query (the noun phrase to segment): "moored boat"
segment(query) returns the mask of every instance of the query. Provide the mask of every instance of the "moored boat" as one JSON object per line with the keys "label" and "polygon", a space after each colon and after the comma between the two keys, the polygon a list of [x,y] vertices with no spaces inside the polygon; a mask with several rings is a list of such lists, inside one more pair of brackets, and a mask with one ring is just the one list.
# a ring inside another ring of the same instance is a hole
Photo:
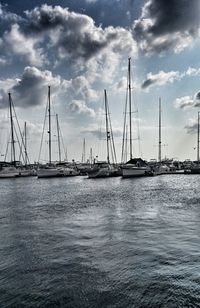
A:
{"label": "moored boat", "polygon": [[40,168],[37,170],[37,174],[38,178],[44,178],[59,177],[63,177],[64,175],[64,173],[63,168],[60,168],[60,169],[53,166],[47,166]]}
{"label": "moored boat", "polygon": [[131,177],[136,177],[148,175],[151,175],[151,169],[145,161],[140,158],[136,158],[129,160],[127,163],[122,166],[122,175],[124,178]]}
{"label": "moored boat", "polygon": [[[45,178],[62,177],[72,175],[77,175],[77,172],[71,168],[66,167],[65,164],[64,164],[60,165],[52,162],[52,150],[51,129],[51,103],[50,86],[48,86],[48,100],[47,104],[48,116],[48,134],[49,156],[49,160],[48,164],[44,165],[40,165],[40,166],[37,171],[37,174],[38,178]],[[61,164],[61,158],[60,139],[60,129],[58,121],[58,115],[56,114],[58,141],[59,162]],[[46,118],[46,113],[45,116]],[[43,140],[43,135],[42,138]],[[41,143],[42,145],[42,140]]]}
{"label": "moored boat", "polygon": [[[131,91],[132,87],[131,82],[131,58],[129,58],[128,61],[128,78],[127,82],[128,86],[127,91],[128,91],[127,96],[129,99],[129,134],[130,134],[129,138],[130,146],[129,148],[130,152],[130,156],[129,161],[122,165],[121,170],[122,168],[122,177],[126,178],[127,177],[136,177],[141,176],[150,175],[151,171],[151,169],[148,165],[143,159],[139,158],[133,158],[132,136],[132,104]],[[125,106],[125,108],[124,131],[124,135],[125,133],[125,128],[127,127],[126,122],[126,115],[127,111]],[[124,137],[123,135],[123,139],[122,154],[124,150]],[[126,132],[127,134],[127,130],[126,128]],[[126,105],[127,107],[127,102]],[[122,156],[123,158],[123,153]]]}
{"label": "moored boat", "polygon": [[14,178],[18,176],[19,176],[19,172],[17,168],[14,166],[3,166],[0,171],[0,178]]}
{"label": "moored boat", "polygon": [[105,161],[98,161],[100,162],[96,162],[93,166],[88,172],[88,178],[98,178],[109,177],[111,172],[111,168],[110,164],[109,164]]}
{"label": "moored boat", "polygon": [[198,120],[197,124],[198,122],[197,129],[197,162],[196,160],[195,164],[191,164],[190,170],[189,170],[191,174],[200,174],[200,158],[199,154],[200,146],[200,112],[198,112]]}
{"label": "moored boat", "polygon": [[[116,153],[115,149],[113,133],[112,128],[110,115],[107,97],[107,93],[105,89],[104,91],[105,112],[106,136],[106,141],[107,157],[107,161],[97,161],[93,166],[92,165],[90,170],[88,170],[88,178],[97,178],[120,176],[119,168],[116,163],[117,159],[116,158]],[[112,153],[112,155],[113,165],[110,161],[110,157]]]}

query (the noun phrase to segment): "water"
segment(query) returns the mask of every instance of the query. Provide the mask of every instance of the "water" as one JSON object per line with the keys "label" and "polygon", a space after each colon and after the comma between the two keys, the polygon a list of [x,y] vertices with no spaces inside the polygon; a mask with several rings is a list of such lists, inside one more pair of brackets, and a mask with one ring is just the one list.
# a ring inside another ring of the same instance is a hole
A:
{"label": "water", "polygon": [[52,179],[22,178],[1,180],[0,185],[0,307],[82,307],[167,307],[200,307],[200,200],[199,175],[168,175],[158,177],[131,179],[114,178],[90,180],[83,177]]}

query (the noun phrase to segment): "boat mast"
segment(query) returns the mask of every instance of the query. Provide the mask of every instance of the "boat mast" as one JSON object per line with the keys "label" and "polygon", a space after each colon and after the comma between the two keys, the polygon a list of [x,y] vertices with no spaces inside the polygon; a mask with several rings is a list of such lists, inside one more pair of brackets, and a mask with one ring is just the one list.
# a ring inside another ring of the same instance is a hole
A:
{"label": "boat mast", "polygon": [[127,162],[128,147],[128,128],[126,124],[126,128],[125,143],[125,157],[124,161]]}
{"label": "boat mast", "polygon": [[24,145],[25,159],[25,166],[27,166],[27,126],[25,121],[24,126]]}
{"label": "boat mast", "polygon": [[9,104],[10,116],[11,132],[11,163],[12,161],[12,157],[13,159],[13,163],[15,167],[16,165],[15,149],[14,131],[13,119],[12,110],[12,103],[11,94],[10,92],[8,93],[9,99]]}
{"label": "boat mast", "polygon": [[92,166],[93,162],[93,157],[92,148],[90,148],[90,163]]}
{"label": "boat mast", "polygon": [[161,98],[159,98],[159,144],[158,159],[159,163],[161,163],[161,148],[162,144],[161,139]]}
{"label": "boat mast", "polygon": [[200,112],[198,112],[198,126],[197,141],[197,160],[199,166],[199,151],[200,139],[199,141],[200,133]]}
{"label": "boat mast", "polygon": [[82,159],[82,163],[85,163],[86,152],[85,139],[84,137],[83,142],[83,146]]}
{"label": "boat mast", "polygon": [[57,131],[58,143],[58,147],[59,159],[59,163],[61,163],[61,153],[60,138],[60,130],[58,118],[58,114],[56,114],[56,119],[57,127]]}
{"label": "boat mast", "polygon": [[130,135],[130,161],[132,158],[132,121],[131,117],[132,119],[131,100],[131,58],[129,58],[128,61],[128,86],[129,102],[129,119],[130,133],[129,131]]}
{"label": "boat mast", "polygon": [[49,136],[49,164],[51,164],[51,108],[50,93],[50,86],[48,86],[48,112],[49,124],[49,128],[48,132]]}
{"label": "boat mast", "polygon": [[109,150],[109,146],[110,134],[108,126],[108,112],[107,99],[107,95],[106,90],[104,90],[105,102],[105,107],[106,123],[106,133],[107,149],[107,162],[110,163]]}

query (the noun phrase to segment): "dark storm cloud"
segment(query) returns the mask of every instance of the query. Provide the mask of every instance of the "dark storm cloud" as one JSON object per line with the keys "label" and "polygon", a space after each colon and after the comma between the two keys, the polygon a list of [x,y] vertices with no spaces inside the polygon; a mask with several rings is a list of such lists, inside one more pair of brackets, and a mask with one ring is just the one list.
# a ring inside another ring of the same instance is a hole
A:
{"label": "dark storm cloud", "polygon": [[142,89],[146,89],[147,88],[153,84],[156,83],[157,80],[156,79],[154,80],[150,78],[144,81],[143,82],[141,86]]}
{"label": "dark storm cloud", "polygon": [[200,92],[197,92],[195,96],[194,103],[194,107],[200,107]]}
{"label": "dark storm cloud", "polygon": [[0,30],[1,34],[0,43],[0,52],[1,64],[3,60],[1,55],[6,54],[7,60],[12,61],[16,56],[20,63],[27,65],[32,65],[43,66],[52,63],[58,66],[61,62],[70,63],[84,63],[93,58],[98,56],[103,57],[107,56],[111,53],[118,55],[124,53],[132,54],[133,50],[136,51],[136,45],[133,39],[131,32],[123,28],[110,26],[104,27],[95,23],[94,19],[83,13],[78,13],[62,7],[59,5],[53,6],[45,4],[24,12],[23,18],[6,10],[5,7],[0,6],[0,19],[7,21]]}
{"label": "dark storm cloud", "polygon": [[44,93],[44,84],[46,80],[45,80],[44,76],[41,75],[38,70],[35,69],[30,67],[27,67],[24,72],[20,81],[13,87],[12,91],[16,92],[18,96],[18,100],[17,100],[20,107],[27,107],[39,105],[41,104],[41,100]]}
{"label": "dark storm cloud", "polygon": [[68,105],[70,110],[73,115],[78,114],[84,114],[93,117],[96,115],[92,108],[88,107],[87,103],[95,101],[98,97],[96,92],[88,81],[84,76],[79,76],[73,79],[66,80],[59,75],[53,75],[51,71],[47,70],[41,70],[35,67],[24,67],[24,71],[19,79],[14,79],[0,80],[0,108],[2,109],[7,107],[8,103],[8,92],[11,91],[15,107],[20,107],[24,109],[41,105],[46,104],[47,100],[47,91],[49,84],[51,87],[52,100],[56,100],[57,104]]}
{"label": "dark storm cloud", "polygon": [[145,52],[161,52],[173,47],[177,51],[182,50],[186,46],[191,43],[191,40],[198,36],[200,21],[200,5],[199,0],[172,0],[168,1],[164,0],[148,0],[143,8],[141,17],[134,23],[133,32],[135,38],[139,45],[141,50]]}
{"label": "dark storm cloud", "polygon": [[63,8],[59,6],[54,7],[46,5],[42,5],[41,7],[37,7],[31,11],[26,11],[27,23],[25,30],[33,35],[40,35],[45,32],[49,35],[52,46],[57,48],[60,56],[64,57],[67,55],[75,59],[89,59],[100,52],[108,46],[122,38],[122,34],[120,29],[115,29],[111,27],[104,29],[100,27],[96,27],[93,19],[86,15],[70,12],[67,8]]}
{"label": "dark storm cloud", "polygon": [[200,102],[200,93],[199,91],[196,95],[196,100],[199,100]]}
{"label": "dark storm cloud", "polygon": [[2,3],[8,4],[8,9],[22,16],[25,10],[32,10],[33,8],[42,4],[42,2],[52,6],[59,5],[63,7],[68,7],[70,11],[73,11],[91,16],[95,21],[97,25],[101,25],[104,27],[111,25],[115,27],[118,26],[125,27],[131,24],[131,20],[127,16],[127,11],[130,11],[132,19],[133,20],[138,16],[140,9],[141,4],[141,0],[120,0],[122,1],[114,0],[99,0],[95,1],[79,0],[47,0],[43,1],[39,0],[30,1],[24,0],[17,1],[11,0],[1,0]]}
{"label": "dark storm cloud", "polygon": [[12,95],[13,100],[16,107],[27,108],[43,104],[45,104],[47,99],[47,86],[51,84],[56,88],[60,83],[60,77],[53,77],[51,71],[41,71],[34,67],[26,67],[20,79],[8,80],[7,83],[11,83],[6,86],[6,80],[2,86],[0,90],[0,108],[7,108],[8,104],[8,96],[7,92],[10,91]]}

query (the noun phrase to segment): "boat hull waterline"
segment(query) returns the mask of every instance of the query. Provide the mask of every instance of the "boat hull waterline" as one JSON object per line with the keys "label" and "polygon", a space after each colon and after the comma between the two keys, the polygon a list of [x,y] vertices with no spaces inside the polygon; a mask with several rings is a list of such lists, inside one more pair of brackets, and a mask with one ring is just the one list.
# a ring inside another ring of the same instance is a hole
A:
{"label": "boat hull waterline", "polygon": [[127,167],[125,168],[126,167],[122,168],[122,177],[124,178],[133,177],[148,176],[150,171],[150,169],[146,167]]}

